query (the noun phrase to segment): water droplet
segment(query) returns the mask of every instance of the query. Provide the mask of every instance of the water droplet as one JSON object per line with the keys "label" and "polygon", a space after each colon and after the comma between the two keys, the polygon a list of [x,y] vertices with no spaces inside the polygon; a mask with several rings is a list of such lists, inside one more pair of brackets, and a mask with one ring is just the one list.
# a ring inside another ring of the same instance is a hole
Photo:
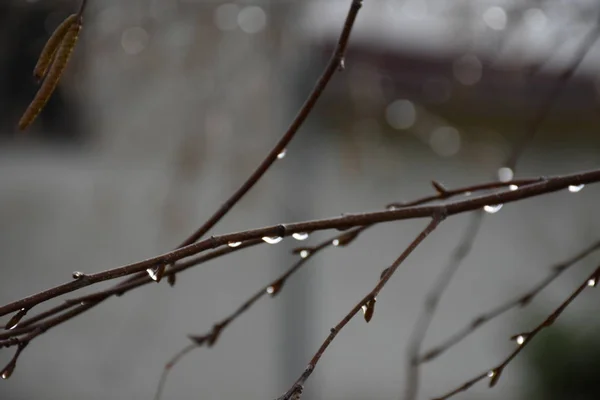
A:
{"label": "water droplet", "polygon": [[304,259],[305,258],[307,258],[310,254],[310,252],[309,251],[304,249],[305,250],[301,250],[299,254],[300,254],[300,257]]}
{"label": "water droplet", "polygon": [[338,65],[338,71],[340,71],[341,72],[345,70],[345,59],[343,58],[341,58]]}
{"label": "water droplet", "polygon": [[78,271],[74,271],[72,274],[73,279],[80,279],[86,276],[85,273]]}
{"label": "water droplet", "polygon": [[158,277],[157,273],[158,269],[152,268],[148,268],[146,271],[152,280],[157,281],[158,281]]}
{"label": "water droplet", "polygon": [[568,188],[569,192],[574,193],[576,193],[580,191],[584,188],[585,185],[583,184],[579,185],[570,185]]}
{"label": "water droplet", "polygon": [[514,191],[518,189],[519,187],[517,185],[511,184],[510,186],[509,184],[509,189],[512,191]]}
{"label": "water droplet", "polygon": [[503,206],[502,204],[497,204],[499,205],[488,205],[484,206],[484,211],[491,214],[497,213]]}
{"label": "water droplet", "polygon": [[365,321],[368,323],[372,318],[373,317],[376,300],[376,298],[373,298],[373,299],[369,301],[365,304],[362,307],[362,309]]}
{"label": "water droplet", "polygon": [[492,370],[487,373],[487,377],[492,378],[495,376],[496,372],[493,370]]}
{"label": "water droplet", "polygon": [[518,345],[522,345],[525,341],[525,336],[521,335],[518,335],[515,340]]}
{"label": "water droplet", "polygon": [[21,320],[26,314],[28,310],[24,308],[22,308],[6,323],[5,328],[7,330],[11,330],[17,327],[17,326]]}
{"label": "water droplet", "polygon": [[332,245],[335,246],[339,246],[340,242],[339,239],[335,239],[332,241]]}
{"label": "water droplet", "polygon": [[268,287],[266,289],[267,294],[268,294],[272,297],[276,296],[279,293],[283,286],[284,281],[283,280],[279,280]]}
{"label": "water droplet", "polygon": [[282,159],[286,156],[287,152],[287,149],[284,148],[277,156],[278,159]]}
{"label": "water droplet", "polygon": [[400,207],[398,207],[394,204],[391,204],[386,207],[388,209],[386,210],[392,211],[396,210]]}
{"label": "water droplet", "polygon": [[464,196],[470,196],[472,193],[473,192],[467,191],[465,193],[464,191]]}
{"label": "water droplet", "polygon": [[4,380],[9,379],[12,374],[12,373],[14,370],[14,365],[12,369],[8,369],[8,368],[3,371],[1,376]]}
{"label": "water droplet", "polygon": [[16,365],[16,361],[17,355],[14,356],[12,360],[8,363],[2,371],[1,374],[2,379],[6,380],[10,378],[15,369]]}
{"label": "water droplet", "polygon": [[233,241],[228,243],[228,246],[234,248],[239,246],[243,243],[240,241],[238,241],[236,242]]}
{"label": "water droplet", "polygon": [[498,179],[502,182],[507,182],[512,180],[514,175],[514,173],[512,169],[508,167],[502,167],[497,170]]}
{"label": "water droplet", "polygon": [[592,278],[587,281],[587,286],[590,287],[595,287],[597,283],[596,279],[594,278]]}
{"label": "water droplet", "polygon": [[300,233],[296,233],[292,234],[292,237],[297,240],[301,241],[306,240],[309,236],[309,234],[305,232],[298,232]]}
{"label": "water droplet", "polygon": [[269,244],[276,244],[282,241],[283,239],[283,237],[278,236],[268,237],[270,236],[266,236],[262,238],[262,240]]}

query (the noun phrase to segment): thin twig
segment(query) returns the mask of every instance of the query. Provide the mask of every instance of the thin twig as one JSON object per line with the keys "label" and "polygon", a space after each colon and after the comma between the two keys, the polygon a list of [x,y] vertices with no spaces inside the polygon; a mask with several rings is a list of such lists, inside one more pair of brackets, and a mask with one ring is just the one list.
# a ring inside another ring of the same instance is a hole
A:
{"label": "thin twig", "polygon": [[[330,332],[328,336],[314,355],[304,371],[288,391],[277,400],[289,400],[294,398],[300,394],[306,381],[311,375],[320,359],[324,353],[339,333],[356,314],[365,306],[367,311],[370,307],[372,312],[374,303],[378,295],[400,265],[416,248],[447,216],[442,207],[439,212],[433,215],[432,219],[429,223],[390,266],[385,269],[381,276],[379,281],[375,287],[354,306]],[[367,320],[369,322],[370,316]]]}
{"label": "thin twig", "polygon": [[0,307],[0,317],[24,308],[29,309],[38,304],[67,293],[101,282],[137,273],[161,264],[170,264],[187,257],[234,242],[242,242],[267,237],[285,237],[295,233],[310,232],[331,229],[345,229],[385,222],[432,217],[442,211],[447,211],[448,216],[476,210],[491,204],[505,204],[561,190],[573,185],[591,184],[600,181],[600,169],[547,178],[535,183],[523,186],[514,190],[506,190],[458,200],[444,204],[408,207],[397,209],[345,215],[340,217],[286,224],[282,224],[212,237],[164,254],[116,268],[93,274],[85,275],[79,279],[57,286]]}
{"label": "thin twig", "polygon": [[[75,306],[79,306],[83,303],[100,302],[113,295],[120,295],[130,290],[152,282],[144,272],[118,284],[114,287],[77,298],[68,300],[63,304],[41,313],[18,324],[19,327],[4,333],[0,333],[0,340],[30,332],[41,325],[37,324],[32,328],[33,324],[55,315]],[[414,201],[403,203],[392,203],[385,208],[392,209],[424,204],[461,195],[494,189],[540,182],[543,178],[530,178],[504,182],[493,182],[462,187],[454,189],[445,189],[441,183],[433,181],[437,194],[423,197]],[[166,274],[169,278],[179,272],[200,264],[217,257],[258,244],[265,244],[260,238],[243,242],[239,247],[225,247],[205,255],[174,264],[173,268]],[[347,237],[345,233],[340,235],[337,239]],[[365,229],[370,226],[364,226]]]}
{"label": "thin twig", "polygon": [[563,71],[561,75],[557,78],[553,87],[543,103],[540,107],[539,111],[530,122],[526,130],[525,134],[514,148],[505,166],[514,171],[517,162],[522,153],[527,146],[535,137],[539,131],[541,125],[548,115],[564,87],[574,74],[577,69],[594,44],[600,36],[600,25],[596,22],[591,31],[585,36],[576,52],[575,57],[569,68]]}
{"label": "thin twig", "polygon": [[526,292],[510,301],[498,306],[493,309],[474,318],[472,322],[445,340],[440,344],[432,348],[419,357],[419,363],[423,363],[431,361],[461,341],[489,321],[496,318],[512,309],[526,306],[544,289],[570,267],[600,248],[600,240],[584,249],[576,255],[571,258],[551,267],[549,275]]}
{"label": "thin twig", "polygon": [[479,231],[483,217],[483,210],[478,210],[471,219],[469,226],[459,244],[454,250],[449,262],[437,277],[435,282],[427,294],[425,299],[423,311],[421,312],[411,334],[408,345],[407,364],[407,377],[405,383],[405,391],[404,398],[407,400],[414,400],[417,396],[420,379],[419,356],[423,342],[429,327],[437,309],[439,302],[448,285],[456,271],[470,252],[474,241]]}
{"label": "thin twig", "polygon": [[[439,301],[449,285],[456,271],[472,250],[473,244],[483,221],[483,212],[479,211],[473,217],[458,246],[454,249],[454,253],[446,267],[441,271],[426,299],[424,307],[411,334],[409,342],[407,360],[407,375],[404,398],[406,400],[416,400],[419,384],[419,355],[430,324],[435,314]],[[551,92],[532,119],[527,127],[525,136],[514,147],[504,164],[513,174],[516,167],[517,162],[525,148],[537,134],[542,124],[565,85],[570,79],[600,34],[600,27],[597,23],[584,39],[572,64],[558,78]]]}
{"label": "thin twig", "polygon": [[514,336],[518,346],[506,359],[496,366],[464,383],[455,389],[442,396],[434,400],[445,400],[459,393],[467,390],[476,383],[486,378],[490,378],[489,386],[492,387],[497,383],[504,369],[533,339],[540,331],[551,326],[573,300],[586,288],[595,286],[600,276],[600,267],[597,267],[583,282],[567,299],[536,327],[532,330],[528,332],[524,332]]}
{"label": "thin twig", "polygon": [[154,399],[159,400],[161,397],[168,374],[175,365],[186,355],[196,348],[197,348],[197,344],[190,344],[182,349],[172,357],[172,358],[165,366],[161,375],[157,389]]}
{"label": "thin twig", "polygon": [[[266,295],[274,297],[281,291],[287,280],[311,259],[315,255],[326,248],[333,246],[347,246],[363,232],[367,227],[359,227],[323,241],[315,246],[306,246],[292,250],[301,258],[296,263],[280,276],[261,288],[241,305],[232,313],[220,321],[213,324],[211,331],[202,335],[188,335],[195,345],[188,346],[178,353],[182,355],[189,352],[194,348],[198,348],[205,345],[212,347],[220,336],[225,328],[247,311],[260,299]],[[175,356],[165,367],[161,375],[155,399],[159,400],[161,395],[168,373],[180,359],[180,357]]]}
{"label": "thin twig", "polygon": [[180,248],[195,242],[202,237],[229,212],[232,207],[252,188],[278,158],[279,154],[284,151],[313,109],[336,71],[343,69],[345,55],[352,29],[359,11],[362,6],[362,0],[352,0],[345,22],[336,47],[323,73],[305,102],[283,136],[257,168],[235,193],[196,231],[180,244]]}

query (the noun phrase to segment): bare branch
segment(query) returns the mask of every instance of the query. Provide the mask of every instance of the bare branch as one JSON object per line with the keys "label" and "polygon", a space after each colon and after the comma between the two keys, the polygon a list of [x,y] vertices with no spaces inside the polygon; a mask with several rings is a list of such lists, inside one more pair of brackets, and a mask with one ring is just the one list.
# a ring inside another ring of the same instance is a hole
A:
{"label": "bare branch", "polygon": [[537,295],[566,270],[590,254],[600,249],[600,241],[598,241],[571,258],[550,268],[550,273],[547,277],[523,294],[510,301],[498,306],[492,310],[482,314],[473,319],[472,322],[440,344],[432,348],[419,357],[418,363],[423,363],[431,361],[436,358],[444,352],[461,341],[479,328],[484,324],[512,309],[528,305]]}
{"label": "bare branch", "polygon": [[600,181],[600,169],[578,172],[573,174],[543,178],[538,182],[522,186],[515,190],[505,190],[458,200],[444,204],[412,207],[346,215],[339,217],[271,226],[212,237],[164,254],[113,269],[87,275],[82,278],[46,290],[0,307],[0,317],[24,308],[29,309],[38,304],[59,296],[93,284],[137,273],[158,265],[169,264],[204,251],[233,243],[269,237],[285,237],[295,233],[310,232],[331,229],[342,229],[400,220],[432,217],[441,212],[447,212],[448,216],[476,210],[491,204],[505,204],[561,190],[573,185],[584,185]]}
{"label": "bare branch", "polygon": [[392,264],[392,265],[384,270],[377,285],[350,310],[335,327],[331,329],[330,333],[312,358],[304,371],[290,389],[282,396],[277,400],[289,400],[300,394],[306,381],[310,376],[314,370],[319,360],[338,334],[359,311],[365,307],[365,315],[369,308],[372,308],[377,296],[400,265],[414,250],[445,218],[446,215],[441,208],[440,212],[435,214],[430,222],[422,232],[418,235]]}
{"label": "bare branch", "polygon": [[504,369],[526,346],[530,344],[534,337],[542,330],[552,325],[573,300],[577,297],[588,287],[594,287],[600,277],[600,267],[597,267],[572,294],[568,296],[566,300],[538,325],[533,330],[513,336],[518,346],[506,359],[496,366],[464,383],[455,389],[433,400],[445,400],[459,393],[467,390],[478,382],[486,378],[490,378],[489,386],[492,387],[497,383]]}

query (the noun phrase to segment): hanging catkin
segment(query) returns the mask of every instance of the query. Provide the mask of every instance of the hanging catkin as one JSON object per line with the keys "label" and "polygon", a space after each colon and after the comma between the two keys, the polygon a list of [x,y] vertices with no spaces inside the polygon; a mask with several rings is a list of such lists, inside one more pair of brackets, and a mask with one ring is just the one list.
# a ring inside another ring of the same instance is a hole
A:
{"label": "hanging catkin", "polygon": [[71,25],[77,21],[77,14],[72,14],[63,21],[55,30],[46,43],[40,55],[37,63],[34,69],[34,76],[39,82],[45,77],[49,67],[53,60],[59,47]]}
{"label": "hanging catkin", "polygon": [[70,24],[59,45],[55,55],[52,60],[41,86],[19,122],[19,129],[24,130],[33,122],[45,105],[54,91],[63,72],[67,65],[73,50],[77,42],[79,33],[81,29],[81,20],[79,19]]}

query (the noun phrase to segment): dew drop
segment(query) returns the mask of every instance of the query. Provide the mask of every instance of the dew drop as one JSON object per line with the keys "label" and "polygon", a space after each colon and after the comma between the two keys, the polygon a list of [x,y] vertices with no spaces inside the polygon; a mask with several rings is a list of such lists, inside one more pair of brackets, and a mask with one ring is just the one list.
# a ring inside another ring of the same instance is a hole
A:
{"label": "dew drop", "polygon": [[25,308],[21,308],[7,323],[5,326],[6,331],[7,330],[11,330],[17,327],[22,318],[25,316],[28,310]]}
{"label": "dew drop", "polygon": [[332,245],[335,246],[339,246],[340,242],[339,239],[335,239],[332,241]]}
{"label": "dew drop", "polygon": [[345,59],[343,58],[341,58],[338,65],[338,71],[342,72],[343,71],[344,71],[346,67],[345,64]]}
{"label": "dew drop", "polygon": [[305,250],[301,250],[299,254],[300,254],[300,257],[304,259],[308,257],[310,254],[310,252],[309,251],[304,249]]}
{"label": "dew drop", "polygon": [[283,239],[283,237],[278,236],[268,237],[270,236],[266,236],[262,238],[262,240],[269,244],[276,244],[282,241]]}
{"label": "dew drop", "polygon": [[266,293],[270,295],[272,297],[276,296],[281,290],[283,286],[284,282],[283,280],[278,280],[268,287],[266,289]]}
{"label": "dew drop", "polygon": [[525,341],[525,336],[521,335],[518,335],[515,340],[516,342],[519,346],[523,344]]}
{"label": "dew drop", "polygon": [[152,268],[148,268],[146,271],[152,280],[157,281],[158,281],[158,273],[157,275],[158,269]]}
{"label": "dew drop", "polygon": [[510,186],[509,184],[509,189],[512,191],[514,191],[518,189],[519,187],[517,185],[511,184]]}
{"label": "dew drop", "polygon": [[491,214],[497,213],[503,206],[502,204],[497,204],[499,205],[488,205],[484,206],[484,211]]}
{"label": "dew drop", "polygon": [[580,185],[572,185],[568,186],[568,188],[569,192],[574,193],[580,192],[584,187],[586,185],[582,184]]}
{"label": "dew drop", "polygon": [[292,234],[292,237],[297,240],[300,241],[306,240],[309,236],[309,234],[305,232],[300,232]]}
{"label": "dew drop", "polygon": [[466,191],[465,193],[464,191],[464,196],[469,196],[473,193],[470,191]]}
{"label": "dew drop", "polygon": [[495,376],[496,372],[493,370],[492,370],[487,373],[487,377],[492,378]]}
{"label": "dew drop", "polygon": [[78,271],[74,271],[72,274],[73,279],[80,279],[86,276],[85,273]]}
{"label": "dew drop", "polygon": [[239,246],[243,243],[240,241],[233,241],[228,243],[228,246],[234,248]]}
{"label": "dew drop", "polygon": [[587,281],[587,286],[590,287],[595,287],[597,283],[595,278],[592,278]]}
{"label": "dew drop", "polygon": [[[8,365],[2,373],[2,379],[7,380],[5,379],[9,379],[12,374],[14,370],[15,365]],[[7,368],[10,367],[12,368]]]}
{"label": "dew drop", "polygon": [[281,159],[285,158],[285,157],[287,153],[287,149],[284,148],[277,156],[278,159]]}
{"label": "dew drop", "polygon": [[512,180],[514,175],[514,173],[512,169],[508,167],[502,167],[498,169],[497,173],[498,179],[502,182],[507,182]]}

